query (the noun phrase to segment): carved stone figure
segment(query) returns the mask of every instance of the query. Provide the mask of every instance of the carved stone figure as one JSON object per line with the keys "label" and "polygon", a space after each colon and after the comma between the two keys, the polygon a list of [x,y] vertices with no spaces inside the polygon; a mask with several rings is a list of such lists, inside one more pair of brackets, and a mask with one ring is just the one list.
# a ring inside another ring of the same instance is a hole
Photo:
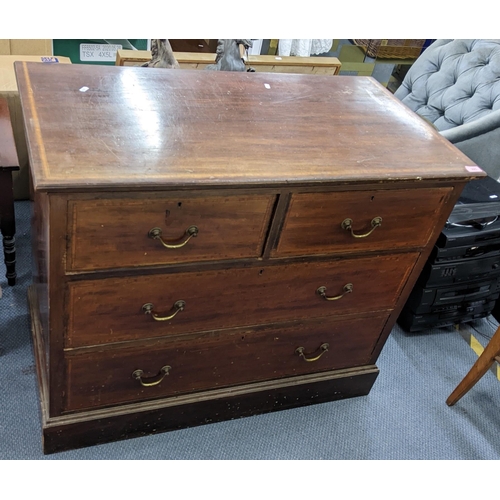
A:
{"label": "carved stone figure", "polygon": [[167,68],[176,69],[180,67],[178,62],[175,57],[168,39],[151,39],[151,60],[141,65],[143,67]]}
{"label": "carved stone figure", "polygon": [[[226,71],[247,71],[246,65],[241,57],[240,50],[240,45],[244,46],[245,50],[253,46],[251,40],[245,39],[219,39],[217,46],[215,63],[207,66],[205,70]],[[253,68],[249,68],[248,71],[254,71]]]}

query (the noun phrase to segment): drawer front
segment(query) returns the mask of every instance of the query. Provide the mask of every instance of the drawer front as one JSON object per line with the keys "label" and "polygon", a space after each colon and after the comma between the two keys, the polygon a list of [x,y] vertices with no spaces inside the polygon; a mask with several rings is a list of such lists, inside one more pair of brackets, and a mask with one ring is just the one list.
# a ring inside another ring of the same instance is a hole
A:
{"label": "drawer front", "polygon": [[275,198],[274,194],[241,196],[194,198],[184,197],[147,200],[134,200],[130,199],[74,201],[70,202],[69,244],[67,266],[68,271],[83,271],[187,262],[260,257]]}
{"label": "drawer front", "polygon": [[[193,340],[178,342],[157,341],[146,347],[110,348],[91,353],[86,350],[67,355],[66,363],[67,369],[66,410],[70,411],[159,398],[265,380],[363,365],[368,363],[374,346],[386,320],[387,315],[375,315],[367,318],[356,317],[341,321],[314,321],[278,329],[267,329],[256,331],[242,329],[223,333],[206,334]],[[142,369],[142,374],[136,372],[136,379],[132,373]],[[155,384],[144,387],[141,382],[145,384]]]}
{"label": "drawer front", "polygon": [[[195,332],[237,327],[361,312],[392,309],[418,256],[415,252],[400,254],[323,262],[231,269],[227,270],[155,275],[74,282],[69,285],[69,307],[70,315],[65,347],[77,347]],[[352,292],[346,293],[346,286],[352,283]],[[317,289],[321,287],[325,288],[323,297]],[[341,296],[337,301],[325,299]],[[178,301],[185,301],[181,309]]]}
{"label": "drawer front", "polygon": [[[314,254],[330,254],[363,251],[373,252],[387,249],[420,248],[426,245],[434,229],[443,205],[453,188],[433,188],[431,189],[358,191],[331,193],[299,193],[292,196],[285,222],[277,246],[271,253],[273,257]],[[380,227],[376,224],[381,218]]]}

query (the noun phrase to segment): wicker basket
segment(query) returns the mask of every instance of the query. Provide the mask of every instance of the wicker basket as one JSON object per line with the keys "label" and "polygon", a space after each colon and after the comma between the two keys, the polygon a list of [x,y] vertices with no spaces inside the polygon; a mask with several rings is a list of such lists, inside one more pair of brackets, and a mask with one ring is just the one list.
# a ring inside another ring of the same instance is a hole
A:
{"label": "wicker basket", "polygon": [[421,52],[427,39],[359,39],[354,39],[353,42],[364,49],[369,57],[376,58],[407,59],[417,59]]}

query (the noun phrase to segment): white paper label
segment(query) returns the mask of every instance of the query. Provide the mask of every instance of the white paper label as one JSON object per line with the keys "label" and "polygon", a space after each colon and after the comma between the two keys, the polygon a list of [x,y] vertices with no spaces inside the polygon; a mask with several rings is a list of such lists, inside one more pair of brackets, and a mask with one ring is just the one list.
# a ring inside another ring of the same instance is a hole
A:
{"label": "white paper label", "polygon": [[49,56],[41,56],[41,62],[46,63],[58,63],[59,61],[57,57]]}
{"label": "white paper label", "polygon": [[115,62],[116,58],[116,51],[122,49],[122,45],[100,44],[80,44],[80,61],[97,62]]}
{"label": "white paper label", "polygon": [[476,166],[465,166],[465,169],[469,172],[483,172],[483,171],[480,167]]}

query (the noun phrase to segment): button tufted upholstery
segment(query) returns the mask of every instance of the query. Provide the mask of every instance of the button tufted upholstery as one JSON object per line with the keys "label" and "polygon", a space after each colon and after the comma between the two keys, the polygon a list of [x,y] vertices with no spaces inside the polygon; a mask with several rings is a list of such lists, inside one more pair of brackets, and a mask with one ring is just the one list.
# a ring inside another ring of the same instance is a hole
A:
{"label": "button tufted upholstery", "polygon": [[446,137],[493,177],[498,180],[500,176],[500,39],[441,39],[435,41],[413,64],[395,95],[411,109],[430,122]]}

